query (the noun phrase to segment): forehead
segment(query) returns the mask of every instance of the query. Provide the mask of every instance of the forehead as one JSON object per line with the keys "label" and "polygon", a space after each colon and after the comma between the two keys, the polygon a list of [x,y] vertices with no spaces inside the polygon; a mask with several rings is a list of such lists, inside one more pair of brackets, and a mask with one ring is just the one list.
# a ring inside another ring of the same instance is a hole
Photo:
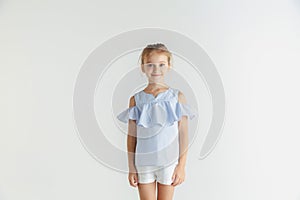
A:
{"label": "forehead", "polygon": [[150,54],[143,60],[146,62],[156,63],[161,62],[168,62],[168,58],[165,54],[161,53],[158,53],[154,52]]}

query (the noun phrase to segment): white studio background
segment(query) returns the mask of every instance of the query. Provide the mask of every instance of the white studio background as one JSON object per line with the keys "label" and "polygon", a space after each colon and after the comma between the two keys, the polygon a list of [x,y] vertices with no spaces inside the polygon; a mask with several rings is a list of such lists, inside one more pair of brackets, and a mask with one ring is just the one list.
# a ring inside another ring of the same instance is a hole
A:
{"label": "white studio background", "polygon": [[145,27],[158,27],[180,32],[197,42],[208,54],[214,62],[223,82],[226,95],[226,120],[222,136],[213,152],[205,160],[198,160],[200,149],[200,142],[195,142],[189,152],[186,181],[176,188],[174,199],[245,200],[283,200],[300,200],[299,120],[300,102],[299,88],[300,20],[300,2],[295,0],[259,0],[234,1],[230,0],[194,1],[72,1],[68,0],[36,1],[5,0],[0,2],[0,62],[1,92],[0,107],[1,111],[0,142],[0,200],[23,200],[104,199],[138,199],[137,189],[129,186],[126,175],[106,168],[92,158],[82,145],[77,135],[73,119],[72,98],[75,80],[82,64],[89,54],[103,42],[122,32]]}

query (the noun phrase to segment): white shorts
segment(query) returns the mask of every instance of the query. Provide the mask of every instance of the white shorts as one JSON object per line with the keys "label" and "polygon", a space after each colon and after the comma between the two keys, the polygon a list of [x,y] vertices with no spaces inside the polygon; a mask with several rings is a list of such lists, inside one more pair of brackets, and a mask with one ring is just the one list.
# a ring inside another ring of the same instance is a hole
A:
{"label": "white shorts", "polygon": [[174,164],[164,167],[160,166],[136,166],[136,167],[138,174],[138,183],[145,184],[154,182],[155,180],[161,184],[170,185],[172,184],[172,177],[175,169],[178,163],[174,163]]}

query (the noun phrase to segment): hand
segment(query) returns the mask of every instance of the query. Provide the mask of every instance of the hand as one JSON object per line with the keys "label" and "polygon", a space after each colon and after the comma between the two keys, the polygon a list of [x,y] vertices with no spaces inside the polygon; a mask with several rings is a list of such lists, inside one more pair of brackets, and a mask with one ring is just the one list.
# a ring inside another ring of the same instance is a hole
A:
{"label": "hand", "polygon": [[179,165],[178,164],[174,170],[174,172],[172,178],[172,182],[173,180],[172,185],[175,186],[176,186],[182,183],[185,179],[185,170],[184,166]]}
{"label": "hand", "polygon": [[128,175],[128,179],[131,186],[136,187],[138,184],[138,175],[136,169],[133,169],[132,171],[131,169]]}

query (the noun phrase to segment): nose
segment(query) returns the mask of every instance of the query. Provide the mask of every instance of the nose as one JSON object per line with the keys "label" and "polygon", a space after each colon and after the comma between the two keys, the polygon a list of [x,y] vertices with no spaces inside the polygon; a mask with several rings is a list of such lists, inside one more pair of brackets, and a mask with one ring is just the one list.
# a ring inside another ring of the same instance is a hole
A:
{"label": "nose", "polygon": [[155,72],[158,68],[159,70],[159,66],[157,65],[155,65],[154,70]]}
{"label": "nose", "polygon": [[154,73],[158,72],[158,70],[159,69],[155,68],[153,70]]}

